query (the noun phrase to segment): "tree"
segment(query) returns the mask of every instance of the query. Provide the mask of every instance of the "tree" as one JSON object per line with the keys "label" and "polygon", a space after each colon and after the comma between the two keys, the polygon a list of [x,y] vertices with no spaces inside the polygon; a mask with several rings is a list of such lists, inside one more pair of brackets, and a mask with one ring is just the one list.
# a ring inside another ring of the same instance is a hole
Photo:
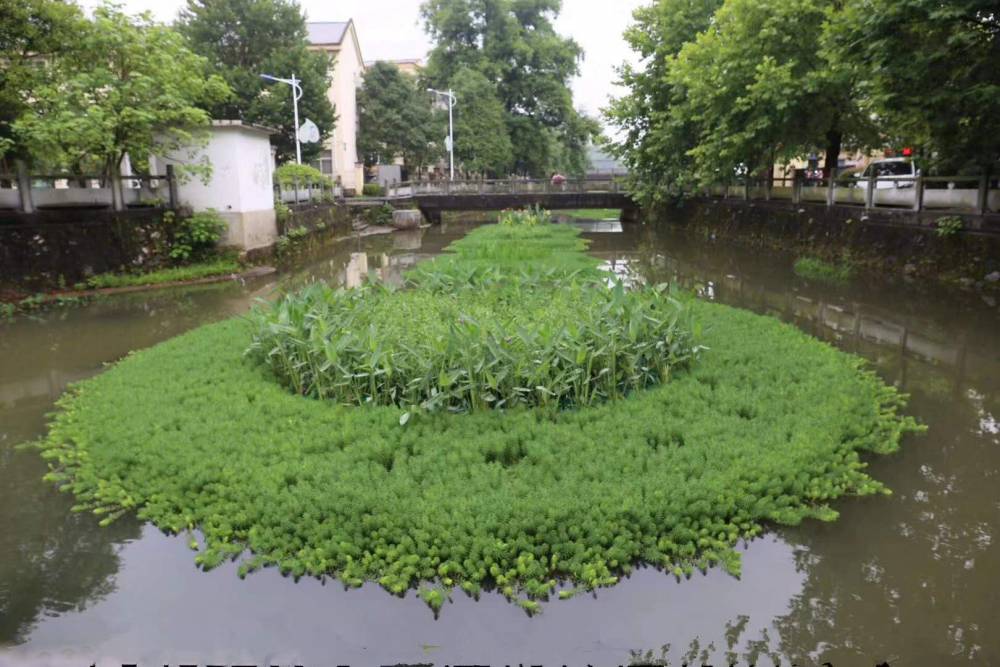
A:
{"label": "tree", "polygon": [[23,0],[15,3],[6,3],[0,11],[0,72],[0,159],[7,154],[21,159],[30,157],[28,147],[17,142],[13,130],[13,122],[26,111],[35,88],[44,81],[47,71],[43,62],[52,60],[74,43],[78,29],[83,20],[80,10],[73,4],[54,0]]}
{"label": "tree", "polygon": [[697,118],[700,130],[696,144],[689,152],[702,183],[710,182],[739,169],[769,171],[775,162],[791,158],[821,146],[826,150],[826,171],[835,168],[845,137],[853,144],[864,144],[871,135],[871,123],[859,104],[857,70],[832,58],[823,47],[823,28],[837,9],[837,0],[728,0],[715,14],[711,27],[681,48],[668,76],[673,85],[684,92],[684,102],[671,107],[671,118],[678,123]]}
{"label": "tree", "polygon": [[321,142],[302,145],[303,161],[310,161],[318,155],[336,123],[335,111],[328,98],[331,64],[326,54],[309,50],[304,14],[295,0],[188,0],[178,19],[177,28],[184,34],[193,50],[207,58],[214,71],[223,77],[233,92],[232,96],[208,107],[214,118],[238,119],[278,129],[279,133],[272,137],[279,161],[295,159],[295,131],[292,110],[291,86],[266,82],[259,75],[266,74],[287,78],[294,74],[302,81],[303,96],[299,103],[300,122],[308,117],[320,128]]}
{"label": "tree", "polygon": [[616,152],[634,169],[641,193],[654,198],[665,191],[675,194],[693,186],[722,180],[741,173],[769,175],[774,164],[819,149],[826,151],[825,171],[835,170],[843,144],[863,147],[877,143],[879,138],[860,91],[865,71],[829,48],[827,28],[843,10],[841,0],[661,0],[656,7],[637,12],[637,25],[628,36],[633,46],[649,63],[643,72],[625,68],[622,77],[631,94],[613,104],[608,116],[626,131],[626,141],[619,144]]}
{"label": "tree", "polygon": [[994,0],[849,0],[845,10],[831,28],[832,41],[841,60],[852,63],[865,74],[864,94],[889,133],[907,144],[916,145],[941,169],[952,172],[965,168],[988,170],[1000,160],[1000,12]]}
{"label": "tree", "polygon": [[682,120],[671,116],[670,109],[684,102],[683,91],[670,84],[669,73],[682,47],[708,28],[715,12],[723,0],[660,0],[634,12],[635,23],[625,32],[625,39],[647,65],[638,69],[626,64],[620,69],[621,83],[630,91],[624,96],[614,100],[605,113],[606,118],[621,130],[619,140],[610,145],[611,151],[625,163],[630,172],[633,190],[643,199],[656,200],[667,194],[682,192],[693,182],[693,161],[688,153],[699,130],[697,119],[689,118]]}
{"label": "tree", "polygon": [[[434,87],[446,87],[463,67],[478,72],[495,88],[497,96],[504,108],[513,150],[513,167],[520,172],[538,174],[554,169],[549,141],[572,137],[575,145],[579,139],[573,131],[592,128],[589,124],[579,123],[568,81],[577,74],[582,51],[577,43],[556,33],[552,22],[561,9],[561,0],[426,0],[421,9],[427,31],[435,42],[424,76]],[[565,150],[576,150],[570,144]]]}
{"label": "tree", "polygon": [[455,158],[467,172],[497,177],[508,174],[513,162],[513,149],[506,124],[504,107],[497,97],[495,88],[483,74],[468,68],[462,68],[450,79],[450,84],[460,102],[455,110]]}
{"label": "tree", "polygon": [[190,144],[197,134],[208,126],[210,118],[203,107],[228,95],[228,88],[219,77],[207,75],[207,61],[189,50],[178,32],[154,22],[148,13],[133,18],[109,3],[95,9],[92,21],[77,25],[69,52],[47,64],[46,80],[34,88],[29,109],[14,124],[15,135],[38,156],[80,173],[95,167],[108,176],[118,173],[125,156],[129,155],[134,166],[142,165],[152,153],[171,151]]}
{"label": "tree", "polygon": [[444,132],[442,122],[433,112],[429,95],[420,91],[413,78],[402,73],[394,63],[378,62],[365,72],[363,84],[357,96],[359,130],[358,150],[368,165],[391,161],[401,156],[409,167],[422,167],[440,154],[439,141]]}

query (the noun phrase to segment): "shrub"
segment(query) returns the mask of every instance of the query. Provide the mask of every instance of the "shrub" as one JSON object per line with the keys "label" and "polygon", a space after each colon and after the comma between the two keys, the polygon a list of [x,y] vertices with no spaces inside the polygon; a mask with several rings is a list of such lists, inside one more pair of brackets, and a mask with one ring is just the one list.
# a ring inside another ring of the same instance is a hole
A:
{"label": "shrub", "polygon": [[955,235],[963,229],[963,222],[961,218],[957,216],[943,216],[936,221],[936,232],[939,237],[944,238],[950,237]]}
{"label": "shrub", "polygon": [[210,209],[181,219],[175,229],[169,254],[172,259],[180,263],[198,260],[205,257],[213,251],[227,229],[227,224],[216,211]]}
{"label": "shrub", "polygon": [[382,226],[392,224],[394,207],[388,204],[383,204],[376,207],[370,207],[364,210],[362,216],[365,222],[370,225],[378,225]]}
{"label": "shrub", "polygon": [[795,273],[801,277],[827,283],[841,284],[849,282],[854,273],[854,269],[850,262],[846,261],[836,264],[831,263],[812,257],[803,257],[796,261],[793,268]]}
{"label": "shrub", "polygon": [[284,202],[278,201],[275,204],[276,221],[282,230],[292,218],[293,214],[290,208]]}
{"label": "shrub", "polygon": [[311,185],[321,185],[325,187],[332,187],[333,183],[330,178],[312,166],[293,163],[285,163],[276,169],[274,173],[275,181],[282,185],[289,186],[295,186],[296,181],[300,187],[305,187]]}
{"label": "shrub", "polygon": [[385,189],[377,183],[365,183],[362,188],[362,195],[368,197],[381,197],[385,195]]}

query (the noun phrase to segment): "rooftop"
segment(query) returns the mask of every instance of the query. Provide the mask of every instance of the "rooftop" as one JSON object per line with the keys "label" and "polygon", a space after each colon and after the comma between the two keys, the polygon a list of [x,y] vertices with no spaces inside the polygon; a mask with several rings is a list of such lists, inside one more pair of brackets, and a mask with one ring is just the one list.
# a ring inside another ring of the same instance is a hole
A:
{"label": "rooftop", "polygon": [[307,36],[310,43],[314,45],[337,45],[341,44],[351,22],[347,21],[345,22],[307,22]]}

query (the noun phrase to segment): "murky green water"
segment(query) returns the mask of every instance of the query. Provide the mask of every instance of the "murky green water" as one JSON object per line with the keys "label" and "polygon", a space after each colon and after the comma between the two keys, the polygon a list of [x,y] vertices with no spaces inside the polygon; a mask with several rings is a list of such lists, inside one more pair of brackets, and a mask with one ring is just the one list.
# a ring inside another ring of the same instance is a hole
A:
{"label": "murky green water", "polygon": [[864,281],[843,289],[812,286],[791,274],[792,257],[751,252],[650,227],[597,223],[583,225],[596,253],[614,270],[635,280],[679,281],[711,299],[780,317],[871,361],[882,375],[912,393],[911,411],[930,427],[928,435],[908,439],[900,455],[872,460],[872,473],[895,490],[893,497],[841,501],[839,522],[778,530],[746,546],[741,581],[716,570],[680,583],[654,570],[642,569],[612,589],[548,605],[535,619],[495,595],[475,602],[459,592],[437,620],[415,595],[399,600],[370,584],[356,591],[312,580],[292,581],[268,570],[240,581],[231,565],[206,573],[197,570],[185,542],[129,519],[102,530],[91,516],[70,514],[71,499],[40,482],[45,467],[35,452],[15,450],[13,445],[36,438],[65,385],[99,372],[104,364],[204,323],[245,311],[252,302],[316,277],[354,285],[371,269],[392,282],[411,264],[439,251],[469,228],[461,225],[347,242],[328,248],[280,278],[131,296],[0,325],[0,664],[233,664],[380,665],[396,663],[602,665],[655,660],[769,665],[780,656],[781,664],[926,665],[1000,664],[1000,558],[995,542],[1000,521],[1000,308],[989,298]]}

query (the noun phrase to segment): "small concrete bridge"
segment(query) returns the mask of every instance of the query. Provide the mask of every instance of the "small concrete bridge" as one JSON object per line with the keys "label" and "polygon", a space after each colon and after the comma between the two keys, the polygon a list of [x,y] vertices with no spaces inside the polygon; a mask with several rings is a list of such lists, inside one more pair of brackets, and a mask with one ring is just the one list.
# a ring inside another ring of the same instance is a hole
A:
{"label": "small concrete bridge", "polygon": [[512,180],[466,180],[431,182],[404,182],[387,186],[386,201],[395,206],[415,205],[429,222],[438,223],[444,211],[490,211],[537,206],[550,210],[589,209],[621,209],[623,221],[638,220],[638,207],[616,179],[590,179],[568,180],[558,185],[548,180],[516,179]]}

